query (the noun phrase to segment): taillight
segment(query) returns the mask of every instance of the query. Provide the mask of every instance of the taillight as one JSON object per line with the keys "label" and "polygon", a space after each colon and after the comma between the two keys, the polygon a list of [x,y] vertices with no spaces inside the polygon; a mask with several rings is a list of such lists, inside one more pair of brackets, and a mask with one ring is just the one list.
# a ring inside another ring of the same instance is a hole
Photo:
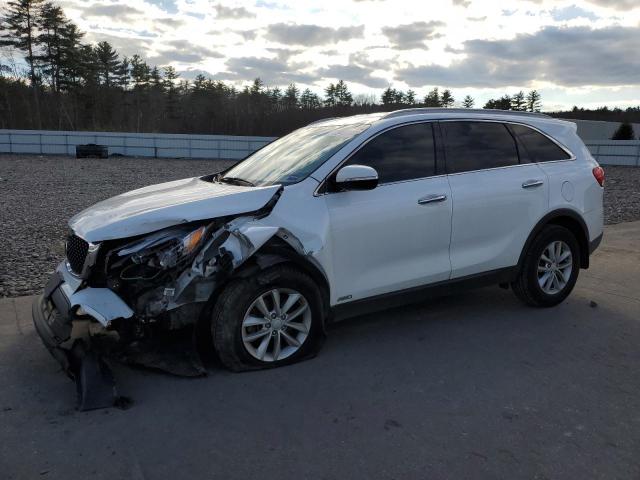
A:
{"label": "taillight", "polygon": [[594,168],[593,167],[592,173],[593,171],[593,175],[598,183],[601,187],[604,187],[605,179],[605,172],[603,168],[599,166]]}

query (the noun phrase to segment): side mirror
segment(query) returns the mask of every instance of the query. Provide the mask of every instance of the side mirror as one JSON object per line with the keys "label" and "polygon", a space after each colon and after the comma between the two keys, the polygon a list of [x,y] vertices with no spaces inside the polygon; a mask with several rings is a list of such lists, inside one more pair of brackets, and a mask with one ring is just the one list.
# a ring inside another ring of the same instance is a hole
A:
{"label": "side mirror", "polygon": [[337,173],[335,179],[335,184],[338,190],[373,190],[378,184],[378,175],[375,169],[369,166],[359,165],[349,165],[341,168]]}

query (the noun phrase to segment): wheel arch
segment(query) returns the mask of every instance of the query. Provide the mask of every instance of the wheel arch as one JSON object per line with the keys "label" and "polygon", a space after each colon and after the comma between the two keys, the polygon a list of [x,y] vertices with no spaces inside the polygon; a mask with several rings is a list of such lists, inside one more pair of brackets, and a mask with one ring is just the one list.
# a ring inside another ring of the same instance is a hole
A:
{"label": "wheel arch", "polygon": [[580,266],[585,269],[589,267],[589,236],[588,229],[586,224],[578,212],[570,209],[558,209],[547,214],[539,220],[530,233],[521,252],[518,262],[518,268],[521,268],[527,251],[535,238],[546,225],[557,225],[565,227],[572,232],[578,242],[580,249]]}
{"label": "wheel arch", "polygon": [[330,311],[330,288],[328,280],[324,272],[307,256],[300,253],[289,243],[277,236],[273,236],[263,245],[241,266],[234,272],[231,278],[238,278],[248,277],[254,275],[258,272],[278,264],[287,263],[292,264],[310,276],[314,281],[318,285],[322,302],[323,318],[325,322]]}

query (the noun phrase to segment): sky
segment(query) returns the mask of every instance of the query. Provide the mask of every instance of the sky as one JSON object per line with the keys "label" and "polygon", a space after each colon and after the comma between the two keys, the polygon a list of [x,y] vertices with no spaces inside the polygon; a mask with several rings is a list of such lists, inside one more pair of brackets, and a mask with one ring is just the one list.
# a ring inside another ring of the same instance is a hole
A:
{"label": "sky", "polygon": [[141,54],[152,65],[172,65],[188,80],[201,73],[209,77],[243,85],[260,76],[267,86],[285,86],[292,82],[321,94],[328,83],[344,79],[354,94],[380,95],[385,88],[413,89],[421,99],[432,87],[450,88],[459,103],[466,94],[475,97],[477,106],[482,106],[487,99],[534,88],[541,92],[545,111],[578,106],[591,108],[603,105],[624,107],[640,105],[640,0],[512,0],[508,2],[489,0],[288,0],[58,0],[68,16],[85,31],[88,42],[110,41],[121,55]]}

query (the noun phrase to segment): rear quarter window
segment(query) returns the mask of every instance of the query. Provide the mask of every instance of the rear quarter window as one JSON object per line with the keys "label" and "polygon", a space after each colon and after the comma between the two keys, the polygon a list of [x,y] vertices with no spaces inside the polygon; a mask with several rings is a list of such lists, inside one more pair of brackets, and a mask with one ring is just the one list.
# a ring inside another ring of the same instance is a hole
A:
{"label": "rear quarter window", "polygon": [[523,163],[527,162],[546,162],[551,161],[566,160],[572,158],[569,154],[546,136],[529,127],[523,125],[511,124],[508,126],[514,134],[518,141],[521,155]]}

